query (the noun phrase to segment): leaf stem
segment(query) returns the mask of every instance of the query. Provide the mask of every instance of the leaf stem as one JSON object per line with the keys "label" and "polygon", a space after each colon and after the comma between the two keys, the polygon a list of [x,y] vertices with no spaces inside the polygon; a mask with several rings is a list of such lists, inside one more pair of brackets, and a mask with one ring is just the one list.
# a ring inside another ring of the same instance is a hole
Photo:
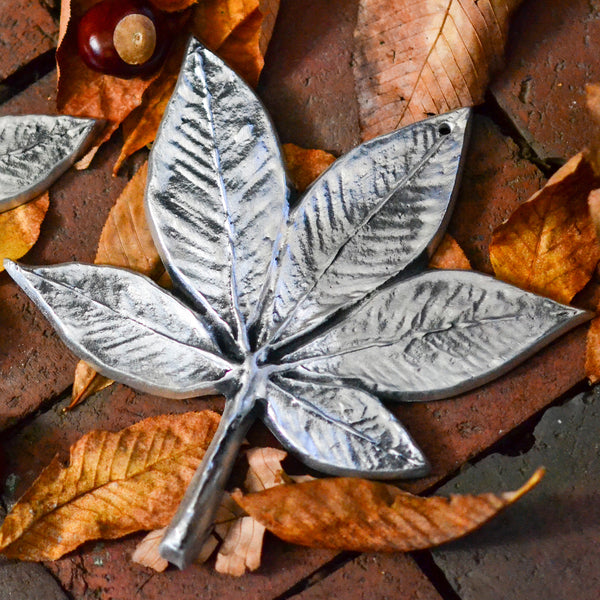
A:
{"label": "leaf stem", "polygon": [[160,553],[163,558],[183,569],[191,564],[199,553],[211,530],[224,488],[245,436],[254,419],[254,408],[256,404],[256,387],[259,383],[256,368],[253,364],[246,368],[237,392],[232,398],[227,400],[224,411],[215,435],[182,500],[176,513],[168,527],[160,545]]}

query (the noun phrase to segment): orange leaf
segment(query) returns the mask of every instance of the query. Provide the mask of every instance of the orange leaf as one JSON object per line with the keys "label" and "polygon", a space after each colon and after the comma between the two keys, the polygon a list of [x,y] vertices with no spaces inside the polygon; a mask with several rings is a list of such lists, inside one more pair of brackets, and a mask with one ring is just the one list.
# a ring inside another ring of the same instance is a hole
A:
{"label": "orange leaf", "polygon": [[142,529],[156,529],[167,525],[177,507],[217,428],[219,416],[211,411],[196,413],[149,418],[117,433],[94,431],[84,436],[71,447],[69,465],[64,468],[56,457],[12,509],[0,528],[0,551],[8,557],[31,561],[54,560],[90,539],[114,539]]}
{"label": "orange leaf", "polygon": [[8,211],[0,213],[0,272],[4,270],[3,259],[7,258],[15,260],[25,255],[35,243],[39,237],[41,225],[44,219],[49,206],[49,193],[46,192],[36,199]]}
{"label": "orange leaf", "polygon": [[305,149],[291,143],[283,144],[284,159],[286,164],[287,170],[292,182],[298,191],[302,192],[336,160],[335,156],[322,150],[315,150]]}
{"label": "orange leaf", "polygon": [[470,263],[464,252],[454,238],[447,234],[445,235],[429,263],[429,268],[448,269],[456,269],[467,270],[471,269]]}
{"label": "orange leaf", "polygon": [[[144,206],[144,193],[147,174],[147,161],[142,166],[127,184],[111,210],[101,234],[95,260],[95,264],[105,264],[134,270],[158,281],[165,272],[146,221]],[[76,368],[71,400],[70,409],[90,396],[111,384],[113,382],[97,373],[81,360]]]}
{"label": "orange leaf", "polygon": [[491,494],[423,498],[413,495],[386,484],[353,478],[321,479],[299,484],[283,485],[258,493],[245,495],[238,491],[232,495],[241,507],[273,533],[285,541],[307,546],[364,552],[383,551],[409,551],[427,548],[461,537],[482,525],[535,486],[543,475],[543,469],[539,469],[522,488],[514,492]]}
{"label": "orange leaf", "polygon": [[490,0],[470,2],[429,0],[418,2],[411,0],[360,0],[355,35],[354,71],[363,139],[369,139],[422,119],[432,114],[439,114],[461,107],[481,103],[491,73],[501,66],[509,19],[521,0]]}
{"label": "orange leaf", "polygon": [[600,249],[592,221],[589,214],[587,201],[590,191],[600,185],[600,179],[595,176],[592,167],[582,154],[577,154],[550,178],[544,188],[514,211],[508,221],[494,231],[490,248],[490,258],[497,277],[520,287],[565,303],[570,302],[574,295],[588,283],[600,256]]}

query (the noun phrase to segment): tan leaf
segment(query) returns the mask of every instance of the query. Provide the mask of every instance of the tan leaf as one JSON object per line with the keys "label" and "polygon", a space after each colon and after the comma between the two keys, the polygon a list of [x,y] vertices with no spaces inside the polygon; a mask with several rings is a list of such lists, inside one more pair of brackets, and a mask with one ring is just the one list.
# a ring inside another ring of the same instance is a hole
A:
{"label": "tan leaf", "polygon": [[305,149],[291,143],[287,143],[283,145],[283,152],[287,170],[292,182],[296,188],[301,193],[336,160],[335,156],[322,150]]}
{"label": "tan leaf", "polygon": [[0,528],[0,551],[10,558],[34,561],[55,560],[87,540],[117,538],[139,530],[161,528],[168,524],[206,450],[218,425],[219,415],[210,411],[149,418],[117,433],[95,431],[85,435],[71,447],[69,465],[64,468],[56,457],[12,509]]}
{"label": "tan leaf", "polygon": [[440,244],[436,250],[429,263],[429,268],[448,269],[456,269],[467,270],[471,269],[470,263],[464,252],[457,242],[452,236],[445,234]]}
{"label": "tan leaf", "polygon": [[[241,576],[248,570],[252,571],[258,568],[260,564],[265,527],[249,516],[241,516],[232,521],[228,521],[229,524],[224,533],[223,524],[217,530],[223,539],[223,543],[218,553],[215,568],[218,572],[235,576]],[[248,492],[258,492],[284,483],[287,479],[280,464],[287,455],[283,450],[272,448],[257,448],[249,450],[246,454],[249,466],[244,486]],[[234,515],[234,509],[228,506],[223,509]],[[227,512],[220,515],[222,521]],[[229,498],[230,502],[237,506],[233,500]]]}
{"label": "tan leaf", "polygon": [[481,102],[491,74],[501,66],[509,19],[521,0],[485,0],[465,2],[461,0],[400,0],[393,2],[386,0],[360,0],[355,34],[354,71],[363,139],[369,139],[422,119],[432,114],[440,114],[456,108],[473,105]]}
{"label": "tan leaf", "polygon": [[168,566],[169,562],[162,558],[159,552],[159,546],[166,529],[166,527],[149,532],[136,547],[131,557],[132,561],[143,566],[150,568],[158,572],[164,571]]}
{"label": "tan leaf", "polygon": [[76,366],[72,391],[72,399],[68,409],[72,409],[82,401],[111,385],[114,381],[99,374],[89,365],[84,361],[80,360]]}
{"label": "tan leaf", "polygon": [[581,153],[570,160],[549,179],[546,185],[529,200],[516,209],[508,220],[494,231],[490,247],[490,258],[497,277],[520,287],[565,303],[569,303],[573,296],[588,283],[600,256],[600,250],[593,223],[589,215],[587,199],[590,191],[600,185],[600,179],[595,176],[592,167]]}
{"label": "tan leaf", "polygon": [[[146,567],[153,569],[154,571],[161,572],[167,569],[169,563],[161,557],[159,550],[160,543],[167,528],[165,527],[160,529],[149,532],[137,546],[131,557],[132,561]],[[219,543],[218,539],[214,535],[210,535],[204,544],[198,556],[195,561],[198,564],[204,563],[214,551]]]}
{"label": "tan leaf", "polygon": [[36,199],[8,211],[0,213],[0,272],[4,270],[3,260],[7,258],[15,260],[25,255],[35,243],[39,237],[41,225],[44,219],[49,206],[49,193],[46,192]]}
{"label": "tan leaf", "polygon": [[239,490],[232,495],[242,508],[277,536],[286,541],[307,546],[364,552],[383,551],[409,551],[427,548],[461,537],[482,525],[535,486],[544,474],[540,468],[523,487],[516,491],[497,494],[466,495],[446,497],[418,497],[387,484],[352,478],[320,479],[305,483],[278,486],[262,492],[244,495]]}

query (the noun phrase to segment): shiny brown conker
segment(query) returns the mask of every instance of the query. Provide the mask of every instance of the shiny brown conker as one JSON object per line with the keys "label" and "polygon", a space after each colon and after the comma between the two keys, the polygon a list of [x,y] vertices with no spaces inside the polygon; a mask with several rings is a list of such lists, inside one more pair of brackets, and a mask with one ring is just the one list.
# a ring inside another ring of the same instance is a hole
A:
{"label": "shiny brown conker", "polygon": [[102,73],[127,78],[152,74],[162,64],[170,44],[168,26],[169,16],[143,0],[103,0],[90,8],[82,17],[78,25],[77,37],[79,54],[88,67]]}

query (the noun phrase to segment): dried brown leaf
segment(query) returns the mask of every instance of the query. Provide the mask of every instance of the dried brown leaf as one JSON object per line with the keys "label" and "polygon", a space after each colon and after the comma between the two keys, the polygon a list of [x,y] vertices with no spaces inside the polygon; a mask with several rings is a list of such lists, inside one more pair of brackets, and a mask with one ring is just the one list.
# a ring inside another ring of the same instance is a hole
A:
{"label": "dried brown leaf", "polygon": [[84,361],[80,360],[76,366],[72,391],[72,399],[68,409],[72,409],[82,401],[104,389],[112,384],[114,381],[99,374],[89,365]]}
{"label": "dried brown leaf", "polygon": [[245,495],[238,491],[233,496],[243,509],[277,536],[286,541],[307,546],[364,552],[381,551],[411,551],[435,546],[463,536],[482,525],[535,486],[544,474],[540,468],[519,491],[505,493],[426,498],[415,496],[387,484],[352,478],[320,479],[305,483],[278,486],[262,492]]}
{"label": "dried brown leaf", "polygon": [[46,192],[34,200],[10,210],[0,214],[0,272],[4,270],[3,260],[7,258],[15,260],[25,255],[35,243],[39,237],[41,225],[49,208],[49,193]]}
{"label": "dried brown leaf", "polygon": [[183,37],[174,42],[168,57],[157,79],[149,86],[144,95],[142,105],[132,112],[123,122],[123,134],[124,142],[119,156],[113,168],[113,174],[117,173],[125,160],[138,150],[154,142],[159,125],[176,83],[183,58],[183,54],[187,40]]}
{"label": "dried brown leaf", "polygon": [[578,154],[570,160],[549,179],[544,188],[514,211],[509,220],[494,231],[490,248],[490,258],[497,277],[520,287],[565,303],[570,302],[574,295],[586,285],[594,271],[600,255],[600,250],[593,223],[589,215],[587,199],[590,191],[600,185],[600,180],[583,154]]}
{"label": "dried brown leaf", "polygon": [[471,266],[469,261],[464,252],[455,239],[447,233],[445,235],[429,263],[429,268],[448,269],[453,269],[470,270]]}
{"label": "dried brown leaf", "polygon": [[119,432],[94,431],[84,436],[71,447],[69,465],[64,467],[56,457],[12,509],[0,528],[0,551],[10,558],[34,561],[55,560],[87,540],[117,538],[139,530],[161,528],[168,524],[206,450],[218,425],[219,415],[210,411],[149,418]]}
{"label": "dried brown leaf", "polygon": [[185,10],[198,2],[198,0],[152,0],[152,4],[157,8],[164,11],[169,12],[173,12]]}
{"label": "dried brown leaf", "polygon": [[[77,35],[76,26],[80,17],[99,0],[62,0],[59,30],[59,40],[56,54],[58,81],[57,107],[60,112],[74,116],[88,117],[105,120],[106,125],[99,135],[96,143],[75,166],[81,169],[87,168],[99,147],[108,140],[126,117],[141,104],[144,93],[161,71],[149,76],[124,79],[99,73],[88,68],[79,57],[77,50]],[[184,26],[188,16],[187,12],[178,17]]]}
{"label": "dried brown leaf", "polygon": [[483,0],[478,2],[454,0],[400,0],[394,3],[387,0],[360,0],[355,35],[354,71],[363,139],[369,139],[422,119],[431,114],[440,114],[456,108],[473,105],[481,102],[491,74],[501,66],[509,19],[521,0]]}
{"label": "dried brown leaf", "polygon": [[312,149],[305,149],[291,143],[287,143],[283,145],[283,153],[288,173],[292,182],[298,191],[302,192],[336,160],[335,156],[322,150]]}
{"label": "dried brown leaf", "polygon": [[143,566],[150,568],[158,572],[164,571],[168,566],[169,562],[162,558],[159,552],[159,546],[166,529],[166,527],[149,532],[136,547],[131,557],[132,561]]}

